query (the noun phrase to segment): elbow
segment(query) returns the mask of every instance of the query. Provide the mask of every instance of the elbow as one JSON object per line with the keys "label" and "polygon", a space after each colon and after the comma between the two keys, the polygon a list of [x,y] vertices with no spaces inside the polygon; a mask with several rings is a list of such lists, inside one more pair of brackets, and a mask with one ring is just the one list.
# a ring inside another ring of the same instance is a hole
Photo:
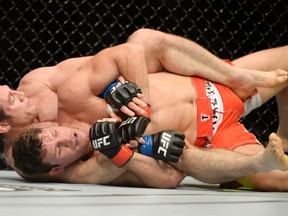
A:
{"label": "elbow", "polygon": [[184,178],[185,177],[183,173],[178,171],[172,174],[171,173],[164,178],[163,181],[158,181],[159,184],[157,188],[168,189],[173,189],[177,188]]}
{"label": "elbow", "polygon": [[180,178],[180,176],[175,177],[170,179],[169,185],[167,185],[167,188],[170,189],[174,189],[178,187],[184,178],[184,177],[182,174]]}

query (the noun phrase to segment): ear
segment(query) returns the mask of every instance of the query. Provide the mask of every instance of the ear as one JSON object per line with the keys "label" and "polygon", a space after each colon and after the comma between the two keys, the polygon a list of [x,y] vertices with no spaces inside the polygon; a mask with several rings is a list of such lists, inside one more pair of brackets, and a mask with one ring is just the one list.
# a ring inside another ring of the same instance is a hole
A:
{"label": "ear", "polygon": [[10,124],[6,122],[0,122],[0,133],[7,133],[11,128]]}
{"label": "ear", "polygon": [[61,174],[64,170],[64,168],[59,166],[55,167],[54,167],[49,171],[49,175],[51,176],[55,176]]}

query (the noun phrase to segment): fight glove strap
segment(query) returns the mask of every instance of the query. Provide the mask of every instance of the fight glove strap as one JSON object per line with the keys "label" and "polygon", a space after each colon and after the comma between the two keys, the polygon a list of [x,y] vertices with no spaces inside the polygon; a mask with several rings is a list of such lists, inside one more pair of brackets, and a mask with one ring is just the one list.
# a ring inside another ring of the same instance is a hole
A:
{"label": "fight glove strap", "polygon": [[145,140],[145,144],[138,144],[138,152],[144,155],[148,156],[153,157],[153,148],[152,150],[153,140],[152,135],[148,135],[141,137]]}
{"label": "fight glove strap", "polygon": [[111,157],[111,161],[115,164],[117,165],[115,166],[121,167],[125,165],[125,164],[129,162],[129,161],[132,157],[134,153],[134,152],[125,145],[121,145],[123,146],[121,147],[119,152],[112,158]]}
{"label": "fight glove strap", "polygon": [[117,85],[117,83],[120,83],[117,81],[112,82],[106,89],[105,89],[103,93],[102,93],[105,100],[107,99],[107,96],[109,92],[113,87]]}

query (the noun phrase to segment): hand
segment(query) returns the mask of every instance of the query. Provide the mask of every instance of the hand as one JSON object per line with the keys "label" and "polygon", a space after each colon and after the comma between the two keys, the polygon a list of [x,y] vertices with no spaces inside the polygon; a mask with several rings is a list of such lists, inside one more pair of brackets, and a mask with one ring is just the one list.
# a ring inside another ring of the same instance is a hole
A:
{"label": "hand", "polygon": [[138,152],[145,155],[150,156],[163,161],[170,162],[178,162],[181,155],[183,151],[184,145],[185,147],[185,141],[184,143],[185,135],[182,133],[177,131],[169,130],[165,130],[167,131],[162,131],[152,135],[145,136],[143,137],[146,142],[146,144],[138,146]]}
{"label": "hand", "polygon": [[129,116],[134,116],[135,114],[136,113],[140,115],[145,115],[147,111],[148,110],[145,110],[148,105],[143,101],[141,99],[144,97],[141,90],[136,84],[132,82],[125,81],[123,82],[114,82],[108,86],[106,90],[104,91],[103,95],[107,103],[111,105],[111,107],[115,108],[121,111]]}
{"label": "hand", "polygon": [[90,141],[94,149],[101,152],[102,153],[112,160],[118,167],[121,167],[127,163],[132,157],[134,152],[123,144],[122,138],[119,135],[115,127],[115,122],[111,122],[105,121],[107,122],[98,122],[93,125],[90,129],[89,134]]}
{"label": "hand", "polygon": [[150,119],[146,117],[142,116],[133,116],[135,117],[130,117],[121,123],[117,130],[123,140],[124,143],[128,143],[129,141],[134,140],[138,137],[141,137],[145,131],[147,127],[150,122]]}

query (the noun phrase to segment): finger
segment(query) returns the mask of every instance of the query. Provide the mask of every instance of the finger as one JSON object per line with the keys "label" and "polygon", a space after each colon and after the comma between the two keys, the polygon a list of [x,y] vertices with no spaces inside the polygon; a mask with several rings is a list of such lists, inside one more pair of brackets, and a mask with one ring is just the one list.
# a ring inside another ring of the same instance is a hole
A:
{"label": "finger", "polygon": [[136,104],[132,102],[129,102],[128,105],[129,109],[133,111],[133,112],[138,114],[139,115],[145,115],[146,113],[146,111],[142,108]]}
{"label": "finger", "polygon": [[130,141],[129,142],[129,143],[132,149],[133,148],[137,148],[138,146],[138,142],[136,140],[132,140]]}
{"label": "finger", "polygon": [[116,122],[119,120],[116,118],[102,118],[104,119],[100,119],[96,122],[104,122],[106,121],[111,122]]}
{"label": "finger", "polygon": [[132,147],[131,144],[127,143],[128,144],[125,144],[128,148],[133,149],[133,145]]}
{"label": "finger", "polygon": [[135,96],[132,100],[132,102],[133,102],[137,105],[141,107],[145,107],[148,106],[147,103],[146,103],[140,99],[136,97]]}
{"label": "finger", "polygon": [[125,80],[123,76],[121,76],[117,79],[121,82],[124,82]]}
{"label": "finger", "polygon": [[125,106],[122,106],[120,110],[122,112],[127,115],[131,117],[135,115],[135,113]]}
{"label": "finger", "polygon": [[144,139],[141,137],[136,137],[136,141],[137,139],[138,143],[145,144],[146,143]]}
{"label": "finger", "polygon": [[140,93],[137,93],[137,97],[141,99],[144,98],[144,94]]}

